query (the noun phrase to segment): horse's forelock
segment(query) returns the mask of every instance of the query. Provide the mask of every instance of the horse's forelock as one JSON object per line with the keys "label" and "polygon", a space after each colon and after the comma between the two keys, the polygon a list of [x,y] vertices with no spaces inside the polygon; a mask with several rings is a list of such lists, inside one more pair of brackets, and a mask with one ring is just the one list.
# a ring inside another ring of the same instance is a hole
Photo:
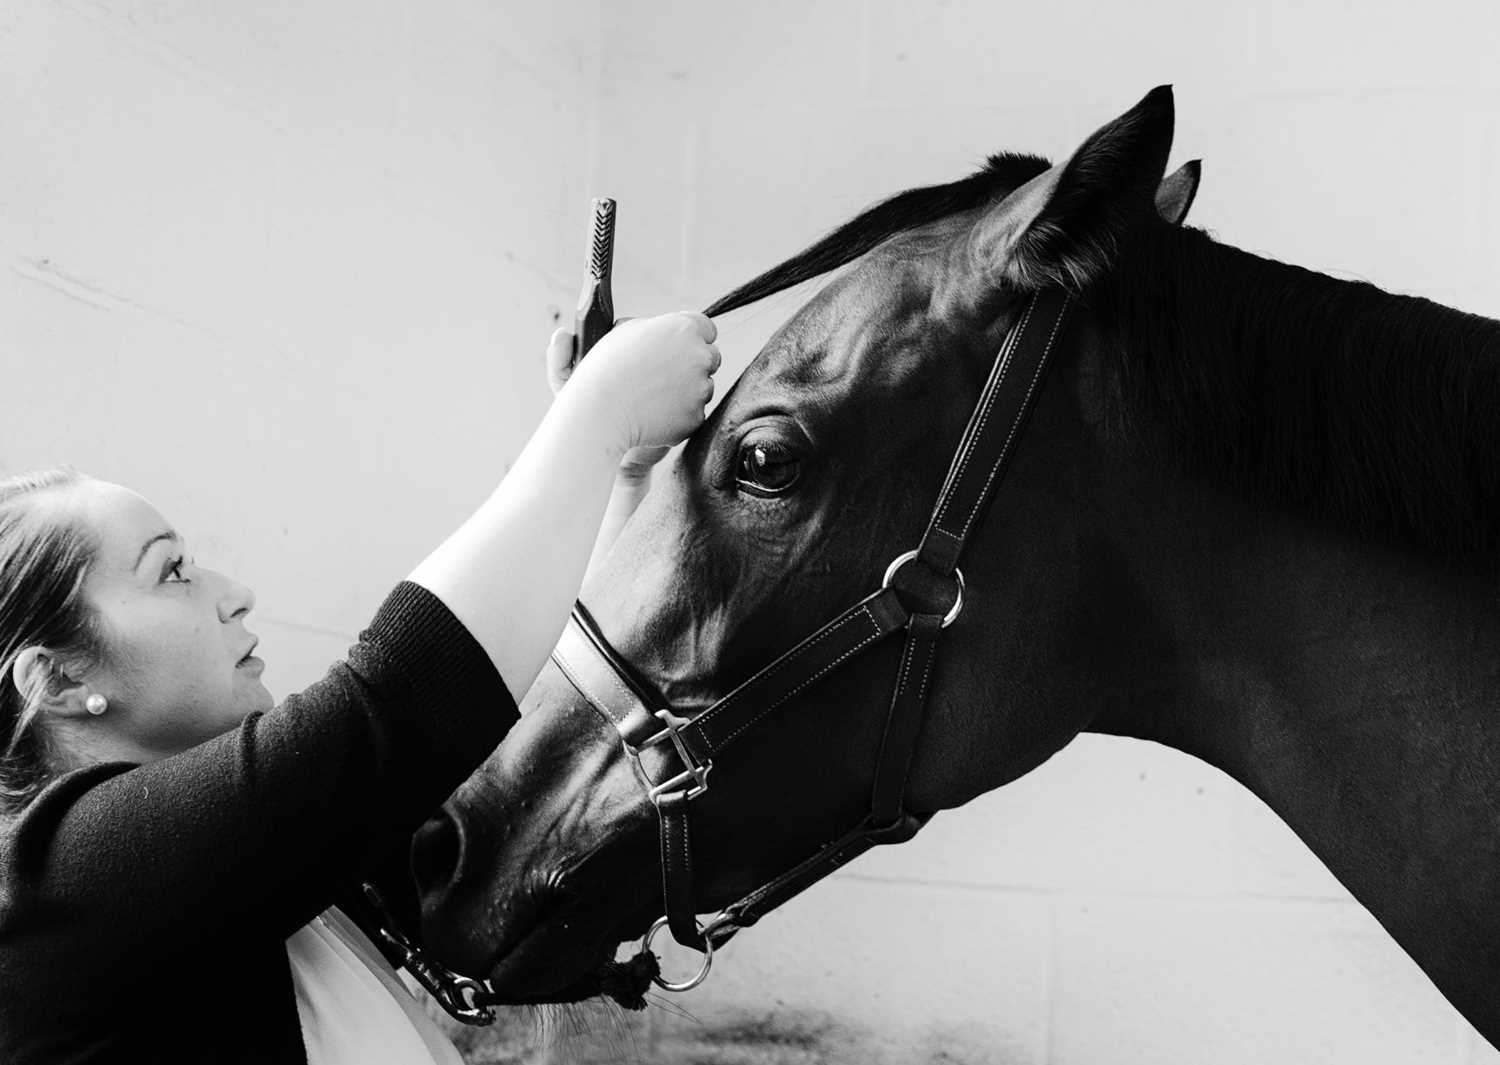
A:
{"label": "horse's forelock", "polygon": [[992,156],[981,171],[955,182],[907,190],[873,206],[806,249],[715,301],[705,312],[710,318],[740,308],[847,264],[892,237],[961,212],[975,209],[1010,191],[1049,168],[1049,161],[1034,155],[1003,153]]}

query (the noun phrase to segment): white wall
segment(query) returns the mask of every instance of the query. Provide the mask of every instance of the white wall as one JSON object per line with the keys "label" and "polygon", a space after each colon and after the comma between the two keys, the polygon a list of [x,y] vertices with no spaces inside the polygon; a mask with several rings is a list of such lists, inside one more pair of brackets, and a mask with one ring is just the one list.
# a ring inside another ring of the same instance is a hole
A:
{"label": "white wall", "polygon": [[[1500,70],[1492,59],[1500,18],[1488,2],[1346,5],[1333,0],[1222,5],[1154,0],[1094,7],[863,0],[615,2],[0,0],[0,437],[0,473],[63,460],[140,489],[190,535],[199,556],[255,586],[272,690],[294,691],[340,654],[386,590],[491,487],[545,406],[539,355],[554,315],[575,300],[590,194],[620,200],[616,296],[622,314],[702,305],[886,193],[963,174],[1000,148],[1059,155],[1160,81],[1177,85],[1177,161],[1202,156],[1206,175],[1193,220],[1239,246],[1493,315],[1500,312]],[[911,845],[868,857],[731,945],[710,984],[684,1001],[700,1025],[655,1014],[632,1029],[647,1058],[693,1053],[694,1039],[739,1023],[781,1033],[817,1060],[1000,1061],[1044,1065],[1497,1061],[1375,924],[1258,802],[1213,770],[1149,745],[1084,738],[1030,778],[936,821]],[[721,323],[732,370],[800,300],[793,294]]]}
{"label": "white wall", "polygon": [[4,0],[0,15],[0,249],[6,268],[0,275],[0,464],[7,472],[62,460],[139,489],[188,535],[197,554],[256,588],[270,686],[281,694],[311,679],[342,652],[388,588],[490,491],[547,402],[540,361],[554,313],[576,299],[591,110],[602,42],[593,2],[538,5],[386,0],[357,3]]}

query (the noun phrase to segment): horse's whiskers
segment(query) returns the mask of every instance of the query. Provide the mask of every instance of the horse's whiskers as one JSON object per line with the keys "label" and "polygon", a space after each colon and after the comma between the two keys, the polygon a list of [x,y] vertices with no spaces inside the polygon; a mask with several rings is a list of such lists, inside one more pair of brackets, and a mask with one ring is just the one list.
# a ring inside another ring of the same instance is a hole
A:
{"label": "horse's whiskers", "polygon": [[641,1048],[636,1033],[628,1022],[624,1011],[607,1000],[594,999],[573,1003],[543,1004],[527,1007],[533,1024],[532,1048],[557,1052],[559,1056],[547,1060],[562,1063],[580,1055],[588,1060],[595,1060],[578,1046],[570,1050],[570,1045],[586,1040],[593,1044],[602,1044],[612,1051],[612,1058],[627,1061],[642,1061]]}
{"label": "horse's whiskers", "polygon": [[664,1012],[692,1022],[696,1024],[703,1024],[702,1020],[684,1007],[662,995],[654,993],[648,993],[646,997],[648,1004]]}

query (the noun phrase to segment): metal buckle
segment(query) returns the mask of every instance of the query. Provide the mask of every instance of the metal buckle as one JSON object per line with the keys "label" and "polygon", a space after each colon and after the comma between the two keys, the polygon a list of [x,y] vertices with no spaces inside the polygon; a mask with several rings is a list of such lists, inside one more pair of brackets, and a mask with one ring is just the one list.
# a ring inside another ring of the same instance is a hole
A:
{"label": "metal buckle", "polygon": [[364,895],[381,919],[376,931],[399,955],[399,964],[455,1019],[469,1025],[486,1026],[494,1022],[497,1013],[482,1003],[481,997],[493,994],[488,982],[467,977],[448,968],[430,957],[401,931],[377,891],[369,883],[362,885]]}
{"label": "metal buckle", "polygon": [[708,791],[708,776],[713,764],[711,759],[699,765],[678,733],[680,729],[690,724],[690,720],[673,714],[670,710],[662,709],[654,712],[654,716],[664,724],[663,730],[646,739],[637,747],[621,740],[626,753],[639,762],[641,752],[670,739],[673,744],[685,770],[662,783],[649,787],[648,796],[654,804],[658,804],[662,796],[675,791],[691,782],[684,797],[690,800]]}
{"label": "metal buckle", "polygon": [[420,985],[424,987],[453,1018],[469,1025],[484,1026],[492,1024],[496,1017],[495,1011],[481,1004],[481,995],[491,994],[486,984],[468,977],[464,977],[442,967],[430,973],[424,968],[437,964],[424,956],[408,962],[406,967]]}
{"label": "metal buckle", "polygon": [[[740,927],[723,912],[710,919],[707,926],[694,920],[705,945],[702,964],[697,974],[688,980],[676,983],[664,980],[659,974],[652,981],[663,990],[671,992],[686,992],[700,985],[707,977],[712,965],[714,950],[713,935],[728,927],[731,933]],[[649,953],[654,936],[670,922],[668,916],[662,916],[655,921],[642,940],[640,951]]]}
{"label": "metal buckle", "polygon": [[[961,613],[964,603],[965,581],[961,571],[955,568],[953,572],[957,585],[957,594],[954,603],[942,620],[941,628],[947,629]],[[881,589],[889,587],[896,572],[906,563],[918,557],[920,550],[914,549],[901,554],[890,563],[882,580]]]}

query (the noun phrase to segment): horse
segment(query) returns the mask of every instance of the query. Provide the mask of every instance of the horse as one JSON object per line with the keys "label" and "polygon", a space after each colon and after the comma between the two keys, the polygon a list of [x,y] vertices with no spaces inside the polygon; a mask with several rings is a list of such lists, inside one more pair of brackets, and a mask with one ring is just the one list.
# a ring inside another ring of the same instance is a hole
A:
{"label": "horse", "polygon": [[[486,973],[499,1000],[566,1001],[596,994],[617,945],[649,931],[665,907],[675,936],[706,951],[788,894],[853,853],[827,850],[884,808],[882,843],[908,838],[929,817],[1029,773],[1083,731],[1153,740],[1215,765],[1267,802],[1484,1036],[1500,1042],[1500,552],[1500,322],[1249,254],[1179,222],[1192,193],[1164,179],[1175,115],[1165,86],[1092,134],[1062,163],[1005,152],[965,179],[897,194],[718,302],[713,315],[834,270],[833,278],[780,328],[679,452],[583,590],[582,634],[610,664],[628,712],[655,717],[649,750],[561,654],[539,677],[511,734],[414,839],[411,855],[426,942],[454,968]],[[974,505],[961,566],[900,565],[894,635],[785,689],[712,765],[687,739],[695,721],[803,646],[891,581],[888,565],[931,536],[934,506],[955,482],[979,404],[1040,299],[1067,310],[1012,427],[998,489]],[[897,723],[895,707],[912,689],[921,675],[917,711]],[[704,926],[689,915],[729,907]]]}

